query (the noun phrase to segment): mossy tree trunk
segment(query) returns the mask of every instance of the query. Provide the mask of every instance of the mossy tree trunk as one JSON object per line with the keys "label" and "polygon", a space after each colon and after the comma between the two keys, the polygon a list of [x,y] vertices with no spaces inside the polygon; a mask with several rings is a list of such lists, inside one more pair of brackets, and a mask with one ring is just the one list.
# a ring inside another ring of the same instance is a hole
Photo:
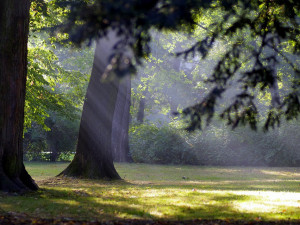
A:
{"label": "mossy tree trunk", "polygon": [[30,0],[1,0],[0,3],[0,191],[15,192],[21,192],[29,190],[38,190],[37,186],[25,169],[23,162],[23,131],[24,113],[25,95],[27,68],[27,47],[29,27],[29,20]]}
{"label": "mossy tree trunk", "polygon": [[114,78],[110,79],[109,77],[103,81],[104,76],[110,62],[110,58],[113,52],[113,48],[118,38],[114,35],[109,35],[109,39],[105,38],[100,39],[97,43],[95,53],[92,72],[83,108],[75,157],[71,163],[60,175],[83,178],[97,179],[101,179],[105,178],[110,179],[120,179],[120,177],[115,169],[113,162],[111,143],[112,125],[116,101],[117,99],[119,84],[119,80]]}

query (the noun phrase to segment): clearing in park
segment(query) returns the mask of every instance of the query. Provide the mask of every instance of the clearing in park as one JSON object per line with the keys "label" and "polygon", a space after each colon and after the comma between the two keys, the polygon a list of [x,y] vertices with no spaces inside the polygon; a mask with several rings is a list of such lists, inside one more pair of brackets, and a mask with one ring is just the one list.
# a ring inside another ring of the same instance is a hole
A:
{"label": "clearing in park", "polygon": [[39,191],[19,196],[0,196],[0,210],[5,214],[52,219],[84,221],[118,221],[135,219],[149,221],[164,221],[203,220],[242,221],[263,222],[272,221],[277,223],[289,221],[298,224],[300,217],[300,168],[285,167],[281,168],[267,167],[210,167],[171,165],[125,164],[116,164],[116,168],[123,179],[122,181],[106,181],[84,180],[65,178],[52,178],[66,167],[67,163],[32,163],[25,163],[28,170],[36,180],[40,187]]}

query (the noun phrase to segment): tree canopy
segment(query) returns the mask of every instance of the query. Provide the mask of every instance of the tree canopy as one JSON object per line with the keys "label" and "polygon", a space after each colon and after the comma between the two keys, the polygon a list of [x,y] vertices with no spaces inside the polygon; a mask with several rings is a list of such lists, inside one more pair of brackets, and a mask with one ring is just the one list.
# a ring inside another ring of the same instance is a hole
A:
{"label": "tree canopy", "polygon": [[[300,47],[299,24],[299,2],[291,0],[286,1],[278,0],[233,1],[229,0],[212,1],[178,0],[163,1],[157,0],[137,1],[139,0],[121,1],[98,0],[94,1],[72,1],[56,0],[57,5],[69,7],[68,19],[63,25],[59,26],[60,30],[69,33],[69,39],[78,44],[97,38],[105,36],[110,29],[117,30],[118,34],[122,34],[122,39],[115,48],[122,48],[131,47],[135,55],[134,59],[129,62],[125,70],[134,70],[136,66],[141,63],[141,59],[151,53],[151,29],[174,31],[183,31],[193,34],[199,26],[205,30],[205,35],[197,37],[193,45],[180,52],[174,52],[178,56],[190,57],[199,56],[204,60],[216,44],[223,40],[228,44],[226,50],[211,73],[206,82],[212,85],[211,91],[196,104],[183,110],[183,114],[189,118],[188,130],[194,130],[201,127],[204,121],[210,122],[216,111],[233,127],[243,124],[248,124],[255,130],[259,119],[259,114],[256,101],[258,93],[274,88],[274,84],[281,80],[288,81],[288,86],[284,87],[287,91],[281,97],[279,94],[275,102],[268,110],[267,117],[264,122],[266,129],[279,123],[283,116],[289,120],[297,117],[300,111],[299,96],[299,52]],[[219,101],[231,85],[239,88],[229,104],[220,108]],[[205,17],[208,13],[212,14],[208,23]],[[120,54],[116,56],[117,61],[122,59]]]}

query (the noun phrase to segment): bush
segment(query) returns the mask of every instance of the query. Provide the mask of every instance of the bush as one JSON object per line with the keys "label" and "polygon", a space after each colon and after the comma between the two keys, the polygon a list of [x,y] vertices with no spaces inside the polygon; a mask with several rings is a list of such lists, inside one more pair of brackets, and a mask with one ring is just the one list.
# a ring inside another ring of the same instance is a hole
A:
{"label": "bush", "polygon": [[251,155],[245,148],[243,141],[236,139],[232,133],[224,126],[218,124],[218,126],[214,125],[211,125],[203,131],[199,132],[192,133],[189,137],[189,142],[192,146],[196,155],[198,162],[203,165],[226,166],[230,165],[234,165],[238,166],[243,165],[247,165],[251,164],[249,160],[249,156]]}
{"label": "bush", "polygon": [[74,153],[77,139],[78,127],[79,121],[76,120],[72,121],[54,114],[50,117],[45,120],[46,125],[52,129],[48,130],[44,130],[42,126],[36,123],[32,123],[32,127],[28,128],[24,135],[24,140],[23,144],[24,150],[24,160],[29,161],[71,161]]}
{"label": "bush", "polygon": [[300,152],[298,151],[300,147],[300,142],[299,125],[295,124],[284,124],[279,128],[264,133],[263,131],[259,130],[255,132],[245,127],[237,128],[233,131],[220,123],[219,124],[210,126],[206,129],[204,131],[192,134],[189,141],[192,145],[197,156],[198,162],[205,165],[236,166],[300,166]]}
{"label": "bush", "polygon": [[195,155],[192,150],[192,149],[186,141],[183,134],[182,134],[177,130],[168,126],[159,127],[153,124],[143,124],[139,125],[131,126],[130,135],[130,150],[131,156],[134,162],[141,163],[147,163],[170,164],[196,164],[197,162]]}
{"label": "bush", "polygon": [[75,155],[75,153],[73,152],[64,152],[60,153],[60,154],[57,161],[64,162],[71,162],[73,159]]}

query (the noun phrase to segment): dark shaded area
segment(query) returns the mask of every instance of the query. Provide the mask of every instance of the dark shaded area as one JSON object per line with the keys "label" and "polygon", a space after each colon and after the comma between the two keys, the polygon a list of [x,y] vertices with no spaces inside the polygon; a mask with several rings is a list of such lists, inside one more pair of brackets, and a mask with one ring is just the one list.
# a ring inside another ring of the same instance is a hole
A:
{"label": "dark shaded area", "polygon": [[236,225],[285,225],[295,225],[299,224],[299,221],[240,221],[226,220],[228,221],[220,220],[197,220],[175,221],[167,221],[139,220],[133,219],[135,220],[127,220],[105,221],[101,222],[99,221],[95,222],[85,221],[79,221],[68,219],[70,220],[62,219],[50,219],[32,218],[23,216],[11,215],[7,215],[3,216],[0,216],[0,225],[9,225],[14,224],[18,225],[29,224],[35,224],[39,225],[46,224],[69,225],[77,225],[81,224],[88,225],[136,225],[138,224],[145,225],[197,225],[195,224],[202,225],[227,225],[231,224]]}
{"label": "dark shaded area", "polygon": [[137,120],[139,123],[143,123],[144,121],[144,116],[145,112],[144,114],[146,100],[145,97],[142,97],[139,102],[139,106],[137,116]]}
{"label": "dark shaded area", "polygon": [[118,219],[98,221],[93,220],[89,221],[85,220],[78,220],[69,218],[65,218],[47,219],[35,217],[30,217],[24,214],[11,213],[9,214],[4,214],[0,215],[0,225],[23,224],[65,224],[63,225],[72,224],[103,224],[108,225],[106,224],[115,225],[137,224],[150,225],[169,225],[167,224],[174,225],[178,224],[182,225],[189,224],[194,225],[192,224],[213,225],[222,225],[233,224],[240,225],[238,224],[253,225],[277,225],[275,224],[281,225],[285,224],[294,225],[299,224],[299,220],[292,220],[270,221],[257,221],[249,220],[251,221],[243,220],[216,220],[214,219],[210,220],[206,219],[184,220],[148,220],[134,219],[118,220]]}

